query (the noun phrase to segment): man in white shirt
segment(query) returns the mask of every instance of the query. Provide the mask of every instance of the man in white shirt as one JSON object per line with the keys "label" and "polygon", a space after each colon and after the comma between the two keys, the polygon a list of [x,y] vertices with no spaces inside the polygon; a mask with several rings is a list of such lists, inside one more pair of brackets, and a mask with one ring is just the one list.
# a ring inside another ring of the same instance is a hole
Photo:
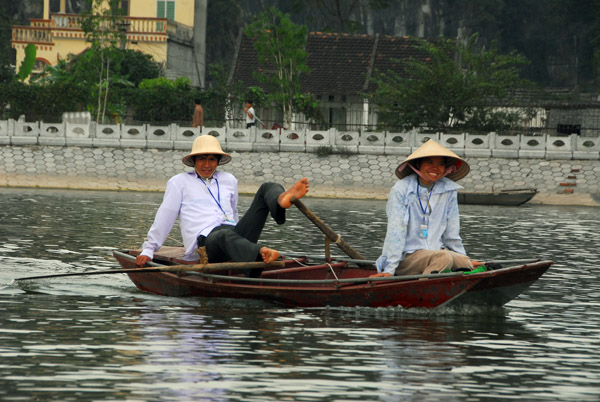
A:
{"label": "man in white shirt", "polygon": [[168,181],[163,201],[156,214],[154,222],[149,231],[141,253],[136,259],[136,265],[143,266],[152,259],[155,253],[163,244],[178,217],[185,250],[184,260],[195,261],[199,258],[197,251],[198,247],[205,246],[209,262],[220,262],[225,261],[248,262],[262,260],[268,263],[277,259],[280,255],[276,250],[256,244],[269,214],[279,224],[285,223],[285,209],[290,208],[292,197],[299,199],[308,192],[309,183],[307,178],[302,178],[287,191],[278,183],[264,183],[258,190],[250,207],[243,217],[239,218],[237,206],[238,198],[237,180],[232,174],[216,170],[218,165],[222,165],[231,161],[231,156],[223,151],[217,139],[209,135],[203,135],[195,139],[191,152],[182,159],[183,164],[196,168],[191,172],[181,173],[173,177]]}
{"label": "man in white shirt", "polygon": [[255,125],[256,125],[256,117],[252,101],[250,100],[246,100],[244,109],[246,120],[246,128],[249,128]]}

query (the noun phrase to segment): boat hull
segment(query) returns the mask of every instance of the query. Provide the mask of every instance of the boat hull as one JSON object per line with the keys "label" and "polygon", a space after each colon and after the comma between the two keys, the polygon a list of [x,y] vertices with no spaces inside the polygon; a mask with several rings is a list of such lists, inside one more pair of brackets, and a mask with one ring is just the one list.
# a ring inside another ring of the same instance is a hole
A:
{"label": "boat hull", "polygon": [[[369,278],[370,274],[376,272],[372,268],[352,267],[346,262],[306,266],[287,260],[285,269],[264,270],[260,278],[247,278],[227,272],[221,274],[152,272],[148,273],[128,273],[130,279],[142,291],[170,297],[193,297],[251,299],[295,307],[383,307],[400,306],[406,308],[434,308],[447,305],[501,306],[516,297],[539,278],[552,265],[552,261],[543,261],[474,274],[465,275],[460,273],[411,277]],[[124,269],[135,269],[135,263],[130,259],[115,255]]]}
{"label": "boat hull", "polygon": [[537,193],[537,189],[522,189],[520,190],[507,190],[496,192],[458,192],[457,200],[459,204],[491,205],[518,206],[530,201]]}

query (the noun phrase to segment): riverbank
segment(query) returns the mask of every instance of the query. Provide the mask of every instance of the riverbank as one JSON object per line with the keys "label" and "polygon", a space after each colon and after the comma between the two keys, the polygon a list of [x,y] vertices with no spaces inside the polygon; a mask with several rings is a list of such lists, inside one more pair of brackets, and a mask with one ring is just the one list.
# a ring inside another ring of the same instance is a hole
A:
{"label": "riverbank", "polygon": [[[154,149],[33,146],[0,146],[0,186],[7,187],[95,190],[163,192],[168,178],[189,169],[181,163],[181,158],[188,152],[179,150],[160,150]],[[305,175],[311,182],[309,197],[386,200],[390,189],[397,180],[393,172],[403,157],[392,155],[347,155],[333,154],[324,156],[308,153],[280,152],[232,152],[233,161],[219,168],[234,174],[238,178],[240,194],[253,194],[264,181],[276,181],[288,186]],[[487,158],[467,158],[472,170],[460,183],[468,191],[488,191],[513,188],[536,187],[539,192],[530,202],[536,204],[559,205],[600,206],[600,160],[555,160]]]}

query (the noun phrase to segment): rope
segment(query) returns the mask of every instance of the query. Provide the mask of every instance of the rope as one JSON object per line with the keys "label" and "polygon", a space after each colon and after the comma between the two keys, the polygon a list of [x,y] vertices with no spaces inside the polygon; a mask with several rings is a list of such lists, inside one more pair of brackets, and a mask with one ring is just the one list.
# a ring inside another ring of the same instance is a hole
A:
{"label": "rope", "polygon": [[339,279],[336,274],[331,264],[330,263],[326,263],[326,264],[330,269],[332,273],[335,278],[335,279],[339,281]]}
{"label": "rope", "polygon": [[335,241],[333,242],[337,245],[341,244],[342,240],[342,238],[340,234],[337,234],[337,237]]}

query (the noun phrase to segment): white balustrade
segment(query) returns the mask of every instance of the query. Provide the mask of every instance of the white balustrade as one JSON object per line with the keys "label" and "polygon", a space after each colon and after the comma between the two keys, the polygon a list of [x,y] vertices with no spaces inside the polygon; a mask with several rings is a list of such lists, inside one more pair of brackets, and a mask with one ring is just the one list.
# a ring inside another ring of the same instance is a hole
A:
{"label": "white balustrade", "polygon": [[492,145],[492,157],[505,158],[513,158],[517,159],[519,155],[520,136],[502,135],[492,132],[487,135],[492,136],[490,140]]}
{"label": "white balustrade", "polygon": [[288,130],[280,129],[280,151],[291,152],[306,152],[306,130]]}
{"label": "white balustrade", "polygon": [[94,136],[92,139],[92,145],[95,147],[120,147],[121,129],[121,124],[96,124],[96,127]]}
{"label": "white balustrade", "polygon": [[539,135],[530,135],[532,136],[522,135],[520,137],[519,151],[518,158],[544,158],[546,153],[546,134],[541,134]]}
{"label": "white balustrade", "polygon": [[64,146],[66,145],[65,127],[65,123],[48,123],[40,122],[40,133],[38,141],[39,145]]}
{"label": "white balustrade", "polygon": [[173,149],[174,147],[173,130],[172,125],[166,126],[158,126],[146,125],[147,147],[157,149]]}
{"label": "white balustrade", "polygon": [[121,127],[120,142],[120,146],[127,148],[146,148],[147,144],[146,125],[130,125],[122,124]]}
{"label": "white balustrade", "polygon": [[461,133],[462,134],[447,134],[441,133],[439,138],[440,144],[456,154],[461,157],[465,157],[465,134]]}
{"label": "white balustrade", "polygon": [[412,153],[412,145],[413,141],[412,137],[416,134],[414,131],[408,131],[406,132],[386,132],[384,143],[385,141],[384,150],[384,154],[389,155],[396,155],[407,156]]}
{"label": "white balustrade", "polygon": [[15,121],[15,127],[13,136],[11,138],[11,145],[37,145],[40,131],[39,122],[25,122],[23,118]]}
{"label": "white balustrade", "polygon": [[358,153],[358,148],[360,135],[358,132],[344,131],[339,131],[335,130],[333,134],[333,151],[341,153],[349,153],[354,154]]}
{"label": "white balustrade", "polygon": [[359,154],[377,154],[381,155],[384,154],[385,146],[385,132],[362,132],[359,138],[358,151]]}
{"label": "white balustrade", "polygon": [[432,139],[437,142],[439,143],[440,141],[440,133],[426,133],[414,132],[412,136],[411,137],[411,146],[415,149],[419,147],[429,140]]}
{"label": "white balustrade", "polygon": [[572,134],[568,136],[546,136],[545,146],[546,148],[545,159],[551,159],[568,160],[573,158],[573,151],[574,147],[573,145],[577,136],[578,135]]}
{"label": "white balustrade", "polygon": [[256,134],[256,127],[252,127],[248,129],[244,128],[228,128],[226,132],[226,149],[229,151],[248,152],[252,150],[253,146],[254,138]]}
{"label": "white balustrade", "polygon": [[600,159],[600,137],[583,137],[577,136],[575,140],[575,148],[573,154],[574,159]]}
{"label": "white balustrade", "polygon": [[492,151],[491,143],[495,137],[494,133],[486,134],[467,134],[465,135],[464,156],[468,158],[471,157],[482,158],[491,157]]}
{"label": "white balustrade", "polygon": [[14,120],[10,119],[12,120],[0,120],[0,145],[9,145],[10,143],[11,136],[12,132],[12,129],[9,129],[9,122],[12,126]]}
{"label": "white balustrade", "polygon": [[172,125],[175,133],[174,142],[174,149],[187,150],[191,150],[193,142],[196,138],[201,135],[200,127],[181,127],[176,125]]}
{"label": "white balustrade", "polygon": [[257,127],[255,129],[255,139],[253,145],[252,150],[258,152],[278,152],[280,149],[280,136],[279,129],[265,129]]}
{"label": "white balustrade", "polygon": [[334,129],[330,130],[324,131],[308,131],[306,137],[306,152],[316,152],[320,149],[325,148],[332,148],[332,132]]}
{"label": "white balustrade", "polygon": [[202,134],[210,135],[218,139],[223,149],[226,147],[227,141],[227,129],[224,127],[203,127],[202,132]]}
{"label": "white balustrade", "polygon": [[217,138],[226,151],[254,152],[321,152],[324,148],[335,153],[350,153],[396,155],[407,156],[429,139],[434,139],[463,158],[531,158],[555,160],[582,159],[600,159],[600,137],[583,137],[579,135],[559,136],[543,134],[525,135],[503,135],[492,132],[485,134],[420,133],[415,130],[404,132],[357,132],[349,131],[339,132],[335,129],[323,130],[290,130],[280,129],[204,127],[202,133],[199,128],[183,127],[173,124],[167,126],[106,124],[95,124],[88,112],[63,113],[63,123],[26,122],[23,115],[19,120],[0,120],[0,145],[90,146],[97,147],[124,147],[191,150],[194,139],[201,135],[211,135]]}

